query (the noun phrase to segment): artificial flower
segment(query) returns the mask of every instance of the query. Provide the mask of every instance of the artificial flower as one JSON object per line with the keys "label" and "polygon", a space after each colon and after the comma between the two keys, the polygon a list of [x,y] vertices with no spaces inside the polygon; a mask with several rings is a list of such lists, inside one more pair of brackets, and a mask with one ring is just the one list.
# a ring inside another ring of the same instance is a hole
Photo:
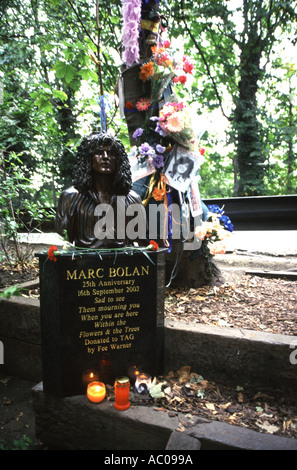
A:
{"label": "artificial flower", "polygon": [[156,150],[157,152],[162,154],[163,153],[164,153],[166,149],[167,148],[159,144],[156,145]]}
{"label": "artificial flower", "polygon": [[126,64],[128,68],[134,63],[139,61],[139,33],[140,31],[139,26],[141,19],[141,10],[142,0],[122,0],[122,13],[123,19],[122,40],[124,52],[123,53],[123,60]]}
{"label": "artificial flower", "polygon": [[187,80],[187,77],[184,75],[180,75],[182,76],[178,76],[174,77],[173,81],[175,82],[173,83],[177,83],[180,82],[181,84],[185,84]]}
{"label": "artificial flower", "polygon": [[193,69],[194,67],[192,63],[189,59],[189,57],[185,55],[183,58],[183,70],[187,73],[192,74]]}
{"label": "artificial flower", "polygon": [[154,251],[158,251],[159,247],[159,245],[154,240],[150,240],[150,244],[148,248],[150,248]]}
{"label": "artificial flower", "polygon": [[222,240],[210,243],[209,244],[209,250],[211,255],[220,254],[225,254],[226,252],[226,245]]}
{"label": "artificial flower", "polygon": [[181,75],[180,77],[179,75],[179,81],[181,84],[185,84],[187,80],[187,77],[185,75]]}
{"label": "artificial flower", "polygon": [[153,159],[152,164],[153,162],[153,165],[157,168],[162,168],[164,165],[164,157],[161,155],[157,154]]}
{"label": "artificial flower", "polygon": [[223,224],[224,228],[229,232],[233,232],[234,227],[230,219],[227,215],[224,215],[224,210],[217,205],[208,205],[207,207],[209,211],[212,215],[213,217],[217,217]]}
{"label": "artificial flower", "polygon": [[152,155],[156,154],[155,153],[154,149],[146,142],[145,142],[143,143],[142,143],[139,150],[142,155],[148,155],[146,156]]}
{"label": "artificial flower", "polygon": [[168,130],[170,132],[178,132],[182,131],[184,127],[184,123],[183,122],[178,114],[179,113],[173,113],[172,115],[168,117],[166,125],[166,130]]}
{"label": "artificial flower", "polygon": [[57,246],[52,245],[52,247],[51,245],[48,251],[48,258],[52,261],[56,262],[57,260],[56,256],[55,258],[55,253],[58,249]]}
{"label": "artificial flower", "polygon": [[225,215],[222,215],[221,218],[222,221],[224,226],[229,232],[233,232],[234,227],[229,217]]}
{"label": "artificial flower", "polygon": [[132,102],[127,101],[125,104],[125,108],[130,111],[134,109],[134,106]]}
{"label": "artificial flower", "polygon": [[165,191],[164,189],[155,187],[152,194],[153,198],[157,201],[160,201],[164,200],[165,195]]}
{"label": "artificial flower", "polygon": [[202,146],[200,148],[199,146],[199,151],[201,155],[201,156],[205,156],[204,155],[206,151],[206,148]]}
{"label": "artificial flower", "polygon": [[134,132],[132,136],[135,139],[139,138],[143,133],[145,131],[141,128],[137,128]]}
{"label": "artificial flower", "polygon": [[149,108],[151,104],[150,100],[147,98],[142,98],[136,103],[136,107],[138,111],[147,111]]}
{"label": "artificial flower", "polygon": [[139,74],[139,78],[144,82],[146,81],[155,74],[154,64],[152,61],[142,66]]}
{"label": "artificial flower", "polygon": [[164,52],[164,47],[158,46],[153,46],[152,45],[151,50],[154,55],[156,54],[160,54]]}

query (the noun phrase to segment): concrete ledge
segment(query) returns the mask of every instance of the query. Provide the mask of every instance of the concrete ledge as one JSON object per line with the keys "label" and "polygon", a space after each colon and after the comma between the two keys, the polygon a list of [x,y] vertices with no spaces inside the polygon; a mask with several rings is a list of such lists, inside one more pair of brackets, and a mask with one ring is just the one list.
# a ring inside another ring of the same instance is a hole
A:
{"label": "concrete ledge", "polygon": [[[297,440],[266,434],[227,424],[214,421],[209,422],[197,416],[192,416],[189,420],[186,415],[178,414],[171,415],[166,411],[156,411],[152,407],[142,406],[131,406],[128,410],[120,412],[115,409],[112,401],[105,400],[99,404],[91,404],[85,395],[61,399],[43,394],[42,382],[32,389],[33,403],[36,419],[36,436],[52,450],[199,450],[236,449],[257,450],[297,450]],[[184,424],[184,432],[178,432],[180,423]]]}
{"label": "concrete ledge", "polygon": [[285,390],[289,388],[297,388],[297,366],[290,363],[291,345],[297,343],[297,337],[267,333],[250,330],[202,325],[194,325],[181,322],[166,321],[165,338],[165,363],[166,371],[175,370],[184,365],[191,365],[192,370],[203,375],[208,379],[230,384],[248,384],[258,386],[264,389],[276,388]]}
{"label": "concrete ledge", "polygon": [[[41,357],[40,320],[40,304],[39,299],[28,298],[24,297],[13,296],[9,299],[2,299],[0,302],[0,339],[4,346],[4,364],[0,366],[0,370],[6,374],[15,376],[38,382],[42,380]],[[21,288],[33,289],[39,285],[39,281],[32,281],[20,285]]]}
{"label": "concrete ledge", "polygon": [[[229,384],[240,384],[250,383],[263,389],[278,388],[287,389],[297,387],[297,365],[290,364],[290,356],[292,352],[292,345],[297,345],[297,337],[260,332],[252,330],[212,326],[200,324],[191,324],[165,320],[165,371],[176,370],[183,365],[191,365],[193,371],[205,375],[207,379]],[[10,375],[14,375],[38,382],[42,380],[41,365],[40,314],[39,300],[13,296],[10,300],[4,299],[0,302],[0,338],[4,346],[4,365],[0,365],[0,370]]]}

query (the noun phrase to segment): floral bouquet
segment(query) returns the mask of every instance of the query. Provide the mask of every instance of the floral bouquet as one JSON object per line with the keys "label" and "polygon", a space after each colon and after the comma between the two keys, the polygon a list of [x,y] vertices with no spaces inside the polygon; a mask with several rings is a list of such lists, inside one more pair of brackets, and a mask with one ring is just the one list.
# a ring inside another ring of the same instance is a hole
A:
{"label": "floral bouquet", "polygon": [[170,137],[179,144],[193,151],[197,150],[198,142],[193,129],[191,113],[189,106],[183,102],[169,102],[164,105],[159,114],[159,118],[153,118],[157,123],[157,128],[154,130],[164,136],[166,135]]}
{"label": "floral bouquet", "polygon": [[139,75],[140,80],[145,83],[150,79],[151,85],[151,93],[149,99],[151,103],[158,103],[161,98],[164,91],[171,81],[172,79],[174,83],[186,84],[187,79],[187,75],[193,73],[193,65],[188,56],[183,56],[182,61],[178,61],[175,57],[174,51],[171,50],[171,44],[169,40],[165,40],[162,45],[152,47],[152,56],[149,62],[142,65]]}
{"label": "floral bouquet", "polygon": [[[167,148],[158,143],[151,145],[147,142],[141,142],[141,138],[145,130],[141,128],[137,128],[133,134],[133,138],[137,143],[137,145],[133,146],[130,151],[128,155],[131,166],[132,172],[132,176],[133,182],[140,178],[153,173],[157,170],[163,168],[166,157],[166,154],[170,149]],[[136,173],[136,169],[137,171],[137,176]]]}
{"label": "floral bouquet", "polygon": [[198,239],[202,240],[202,251],[209,257],[213,256],[216,254],[224,254],[226,251],[226,241],[229,237],[231,232],[233,232],[233,225],[229,217],[225,215],[222,209],[215,205],[208,206],[209,212],[209,217],[207,221],[202,222],[202,225],[196,227],[195,234]]}

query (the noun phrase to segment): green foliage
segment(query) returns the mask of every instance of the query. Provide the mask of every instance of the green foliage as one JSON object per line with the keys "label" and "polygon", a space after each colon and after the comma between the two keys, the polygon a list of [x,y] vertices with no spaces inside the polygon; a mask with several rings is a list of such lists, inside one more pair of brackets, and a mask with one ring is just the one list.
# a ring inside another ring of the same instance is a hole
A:
{"label": "green foliage", "polygon": [[20,439],[16,439],[11,442],[13,443],[8,444],[6,443],[2,440],[0,440],[0,450],[28,450],[30,446],[32,443],[31,439],[27,436],[25,435]]}
{"label": "green foliage", "polygon": [[[66,0],[2,0],[0,7],[0,87],[4,92],[0,97],[0,150],[6,159],[11,152],[17,153],[22,170],[22,181],[28,183],[22,191],[23,200],[49,207],[56,206],[59,192],[71,183],[75,151],[82,136],[101,127],[98,100],[101,91],[98,58],[102,69],[102,87],[111,104],[108,114],[108,128],[114,130],[128,149],[129,141],[125,121],[120,118],[114,92],[121,62],[121,0],[100,3],[99,19],[100,31],[96,27],[95,0],[77,0],[73,2]],[[228,124],[224,143],[220,134],[204,137],[203,143],[207,148],[206,161],[202,168],[200,185],[202,197],[223,197],[236,195],[295,193],[296,172],[295,150],[296,140],[296,109],[286,95],[278,92],[276,71],[283,69],[282,60],[274,61],[270,75],[262,64],[269,64],[272,51],[282,36],[294,41],[296,26],[296,2],[288,1],[247,0],[232,9],[229,2],[221,0],[207,0],[201,2],[171,0],[160,3],[162,12],[169,20],[168,35],[184,43],[184,50],[196,64],[191,95],[185,97],[198,109],[199,114],[210,113],[219,110]],[[297,72],[287,70],[281,81],[288,83]],[[263,105],[258,102],[261,94],[265,96]],[[264,104],[272,102],[272,111]]]}
{"label": "green foliage", "polygon": [[31,227],[31,221],[40,222],[44,219],[45,213],[44,208],[41,207],[39,202],[32,201],[29,196],[30,192],[30,181],[25,175],[23,168],[23,163],[20,157],[14,153],[8,153],[6,159],[2,153],[2,160],[0,163],[0,244],[7,262],[11,266],[16,265],[25,266],[26,262],[31,258],[31,250],[26,250],[21,246],[18,233],[24,230],[28,233],[33,230]]}
{"label": "green foliage", "polygon": [[0,302],[2,298],[7,299],[8,299],[12,296],[20,296],[22,292],[22,290],[18,285],[14,285],[9,287],[2,292],[0,292]]}

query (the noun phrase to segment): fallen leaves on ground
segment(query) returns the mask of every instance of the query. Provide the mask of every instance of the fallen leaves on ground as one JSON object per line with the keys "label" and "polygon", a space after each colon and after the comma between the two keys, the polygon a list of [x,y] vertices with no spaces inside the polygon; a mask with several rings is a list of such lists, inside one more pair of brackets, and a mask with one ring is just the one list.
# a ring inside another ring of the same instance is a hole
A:
{"label": "fallen leaves on ground", "polygon": [[[169,416],[179,416],[180,422],[179,431],[203,422],[208,422],[215,420],[251,429],[260,432],[279,435],[297,439],[297,401],[295,396],[290,397],[277,391],[271,394],[240,385],[236,386],[228,386],[216,383],[192,371],[190,366],[184,366],[175,372],[171,371],[165,376],[154,378],[154,390],[153,394],[156,398],[146,394],[138,394],[132,385],[130,397],[131,405],[153,406],[156,411],[168,412]],[[154,394],[158,390],[158,395]]]}
{"label": "fallen leaves on ground", "polygon": [[167,288],[166,292],[165,305],[165,315],[168,320],[183,321],[189,323],[199,323],[224,327],[233,327],[289,335],[297,335],[297,295],[296,282],[282,279],[271,279],[241,274],[233,284],[227,283],[219,287],[212,287],[208,286],[196,289]]}

